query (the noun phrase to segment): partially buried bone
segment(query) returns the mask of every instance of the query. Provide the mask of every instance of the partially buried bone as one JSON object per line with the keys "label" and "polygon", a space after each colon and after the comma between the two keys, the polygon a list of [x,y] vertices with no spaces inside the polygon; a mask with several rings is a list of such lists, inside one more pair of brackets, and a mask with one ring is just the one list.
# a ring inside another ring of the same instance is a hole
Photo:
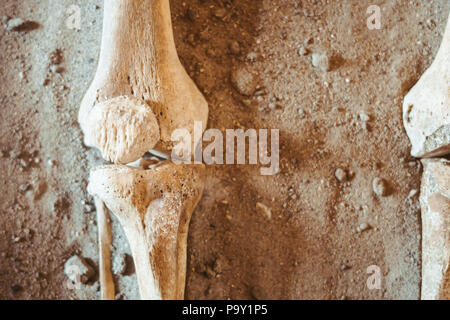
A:
{"label": "partially buried bone", "polygon": [[184,295],[186,268],[186,252],[188,228],[191,216],[203,192],[205,176],[205,169],[203,165],[176,165],[172,163],[164,163],[152,167],[147,170],[118,165],[102,166],[91,171],[88,190],[91,195],[102,200],[111,211],[116,215],[124,229],[130,245],[135,263],[139,286],[142,299],[183,299]]}
{"label": "partially buried bone", "polygon": [[449,20],[441,46],[433,63],[407,95],[404,100],[403,109],[403,119],[406,131],[411,141],[412,147],[411,154],[416,157],[431,157],[443,155],[450,153],[450,22]]}
{"label": "partially buried bone", "polygon": [[426,159],[422,161],[424,168],[420,198],[422,214],[422,291],[421,295],[423,300],[450,300],[450,161],[434,159]]}
{"label": "partially buried bone", "polygon": [[109,214],[107,213],[107,209],[104,204],[99,198],[95,198],[95,203],[97,214],[98,235],[99,255],[99,278],[101,290],[101,296],[102,300],[114,300],[115,296],[115,291],[113,277],[111,271],[111,251],[110,247],[111,241],[111,232],[109,218]]}
{"label": "partially buried bone", "polygon": [[[104,15],[102,41],[99,62],[96,74],[81,104],[79,115],[79,122],[84,133],[86,145],[98,147],[106,159],[114,162],[124,164],[135,161],[141,157],[145,151],[150,150],[161,138],[161,148],[171,149],[171,135],[175,129],[182,128],[193,131],[195,121],[201,121],[203,131],[207,125],[208,109],[206,101],[179,61],[174,41],[171,21],[169,0],[106,0],[104,4]],[[154,121],[155,116],[158,123]]]}

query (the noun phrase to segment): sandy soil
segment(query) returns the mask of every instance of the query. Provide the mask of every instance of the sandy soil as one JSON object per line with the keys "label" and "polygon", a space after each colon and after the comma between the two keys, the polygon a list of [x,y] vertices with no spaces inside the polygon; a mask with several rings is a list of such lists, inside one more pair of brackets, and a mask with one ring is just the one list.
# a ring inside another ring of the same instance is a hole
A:
{"label": "sandy soil", "polygon": [[[418,299],[420,295],[420,210],[417,197],[412,190],[419,190],[421,170],[420,163],[409,156],[410,145],[401,122],[401,103],[405,94],[430,64],[439,47],[450,8],[449,1],[383,1],[349,0],[336,1],[240,0],[172,0],[171,4],[176,43],[182,62],[210,103],[210,128],[280,128],[281,172],[275,176],[260,176],[258,166],[209,166],[206,192],[193,217],[190,229],[186,298],[196,299]],[[1,122],[0,205],[0,299],[97,299],[100,293],[97,280],[72,290],[64,273],[64,263],[76,253],[98,270],[95,212],[86,190],[89,169],[103,162],[98,152],[84,147],[77,117],[79,104],[95,72],[101,39],[102,1],[45,0],[35,1],[2,0],[0,12],[4,26],[11,17],[31,21],[20,32],[0,27]],[[116,275],[117,299],[139,298],[133,266],[129,260],[126,275]],[[232,84],[231,76],[238,69],[252,74],[260,88],[250,97],[242,95]],[[128,244],[117,221],[113,220],[115,258],[130,254]],[[382,29],[368,30],[366,8],[377,3],[382,8]],[[75,3],[81,8],[82,28],[78,31],[67,28],[68,8]],[[367,267],[377,265],[383,273],[381,290],[369,290]],[[312,53],[326,54],[331,60],[331,70],[323,71],[312,65]],[[373,192],[372,181],[378,177],[386,180],[389,194],[381,197]],[[266,218],[256,206],[259,201],[271,209],[272,219]],[[338,168],[348,176],[341,182],[334,176]],[[358,232],[365,223],[369,229]]]}

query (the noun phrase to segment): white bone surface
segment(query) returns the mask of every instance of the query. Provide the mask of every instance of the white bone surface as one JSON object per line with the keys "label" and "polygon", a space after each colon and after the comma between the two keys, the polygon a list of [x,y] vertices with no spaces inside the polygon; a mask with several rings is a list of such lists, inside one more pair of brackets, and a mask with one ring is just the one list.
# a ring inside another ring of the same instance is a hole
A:
{"label": "white bone surface", "polygon": [[450,21],[449,21],[438,53],[433,63],[407,95],[404,100],[403,107],[403,119],[405,128],[411,142],[412,146],[411,154],[416,157],[431,157],[444,155],[450,153]]}
{"label": "white bone surface", "polygon": [[426,159],[422,161],[424,168],[420,198],[422,214],[422,291],[421,295],[423,300],[446,300],[450,299],[450,192],[450,161],[435,159]]}
{"label": "white bone surface", "polygon": [[102,166],[91,171],[88,192],[95,197],[101,199],[112,212],[117,216],[127,236],[135,263],[137,276],[142,299],[183,299],[184,294],[186,271],[186,252],[188,228],[191,216],[203,192],[205,175],[205,167],[201,165],[176,165],[172,163],[164,163],[147,170],[117,165]]}

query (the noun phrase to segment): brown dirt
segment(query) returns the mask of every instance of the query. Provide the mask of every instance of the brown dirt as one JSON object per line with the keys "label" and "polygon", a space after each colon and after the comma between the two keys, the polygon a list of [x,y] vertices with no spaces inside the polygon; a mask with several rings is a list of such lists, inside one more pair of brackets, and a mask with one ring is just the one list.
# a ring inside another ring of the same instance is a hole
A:
{"label": "brown dirt", "polygon": [[[191,222],[189,241],[186,297],[190,299],[403,299],[418,299],[420,287],[420,210],[417,196],[407,197],[412,189],[419,190],[421,165],[409,156],[410,145],[401,122],[401,103],[404,95],[430,64],[439,47],[450,8],[449,1],[376,1],[200,0],[184,1],[172,0],[171,4],[176,43],[182,62],[210,103],[210,128],[280,128],[281,172],[275,176],[260,176],[258,166],[209,166],[206,190]],[[77,118],[79,104],[95,72],[101,37],[102,5],[100,1],[80,1],[82,24],[79,32],[66,28],[67,10],[73,1],[26,1],[4,0],[0,9],[0,17],[19,17],[31,22],[25,31],[10,31],[0,27],[0,60],[1,90],[0,137],[2,156],[0,171],[3,182],[0,187],[0,299],[94,299],[99,297],[99,285],[95,280],[77,290],[70,289],[63,271],[65,260],[78,253],[97,269],[98,263],[95,215],[86,204],[93,202],[86,193],[88,170],[102,162],[97,151],[84,148]],[[255,75],[261,88],[249,98],[241,95],[231,83],[231,73],[242,68]],[[132,271],[116,278],[119,298],[138,298],[136,278]],[[382,30],[368,30],[366,8],[377,3],[382,9]],[[382,290],[368,290],[366,269],[372,265],[380,266],[382,273]],[[129,252],[125,236],[114,218],[114,256]],[[312,67],[311,53],[325,53],[331,58],[332,68],[327,72]],[[385,178],[391,191],[387,197],[377,197],[372,190],[372,180],[377,177]],[[265,217],[255,205],[259,202],[271,208],[272,219]],[[334,176],[339,167],[348,173],[349,181],[339,182]],[[371,229],[357,233],[357,227],[366,222]],[[60,53],[62,61],[58,69],[51,66]],[[306,55],[298,54],[301,46],[308,50]]]}

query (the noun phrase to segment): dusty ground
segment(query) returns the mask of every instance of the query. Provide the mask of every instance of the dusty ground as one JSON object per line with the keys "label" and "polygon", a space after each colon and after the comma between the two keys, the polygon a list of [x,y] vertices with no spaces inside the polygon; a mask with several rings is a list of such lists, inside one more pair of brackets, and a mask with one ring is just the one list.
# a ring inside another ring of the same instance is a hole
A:
{"label": "dusty ground", "polygon": [[[260,176],[258,166],[209,166],[206,192],[193,217],[190,230],[186,298],[196,299],[418,299],[420,286],[420,212],[417,195],[409,197],[411,190],[419,190],[421,165],[409,156],[410,145],[401,123],[401,102],[404,95],[430,64],[440,44],[450,6],[449,1],[377,1],[199,0],[185,1],[171,0],[177,48],[182,62],[209,102],[211,128],[277,128],[281,130],[281,172],[276,176]],[[72,290],[63,271],[66,260],[75,254],[82,256],[94,267],[98,268],[95,214],[86,187],[89,168],[101,163],[98,151],[84,149],[77,118],[79,104],[95,72],[101,39],[102,1],[49,0],[33,1],[2,0],[0,10],[3,25],[12,17],[31,21],[23,31],[9,31],[0,26],[1,123],[0,250],[0,299],[98,299],[99,287],[97,280]],[[230,74],[242,68],[253,74],[261,89],[250,97],[242,96],[231,83]],[[133,267],[129,266],[127,274],[116,278],[120,299],[139,298]],[[377,3],[382,9],[382,30],[368,30],[366,8]],[[368,290],[366,269],[373,264],[382,270],[382,289]],[[67,9],[75,2],[81,10],[81,31],[66,27]],[[114,220],[114,257],[130,251],[118,223]],[[312,53],[326,53],[333,60],[332,69],[326,72],[312,66]],[[385,178],[389,186],[389,196],[377,197],[371,188],[375,177]],[[256,207],[257,201],[271,208],[273,218],[267,219]],[[348,181],[338,182],[334,173],[339,168],[348,173]],[[57,67],[51,60],[52,53],[59,49],[63,60]],[[365,223],[371,227],[358,233],[357,227]]]}

